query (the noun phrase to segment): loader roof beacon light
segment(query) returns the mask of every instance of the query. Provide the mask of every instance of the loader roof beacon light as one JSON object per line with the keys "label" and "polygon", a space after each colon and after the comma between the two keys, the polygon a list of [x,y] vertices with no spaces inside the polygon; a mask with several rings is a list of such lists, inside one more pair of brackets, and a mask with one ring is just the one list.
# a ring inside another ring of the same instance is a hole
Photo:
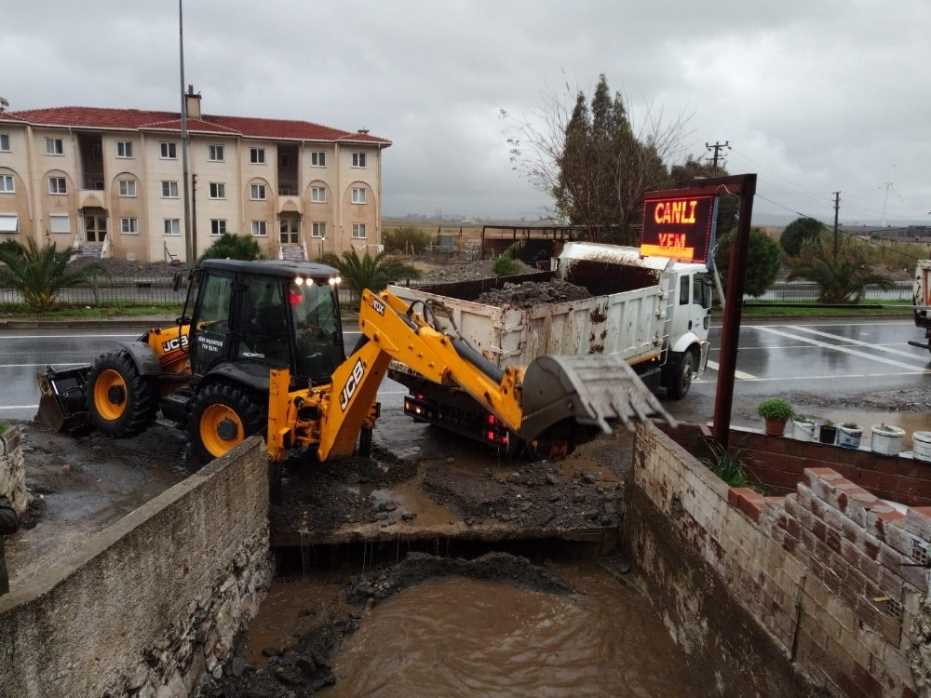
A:
{"label": "loader roof beacon light", "polygon": [[689,262],[701,263],[706,261],[711,241],[714,217],[714,195],[707,194],[685,195],[671,195],[660,191],[648,193],[644,200],[644,221],[641,236],[640,253],[644,256],[662,256]]}

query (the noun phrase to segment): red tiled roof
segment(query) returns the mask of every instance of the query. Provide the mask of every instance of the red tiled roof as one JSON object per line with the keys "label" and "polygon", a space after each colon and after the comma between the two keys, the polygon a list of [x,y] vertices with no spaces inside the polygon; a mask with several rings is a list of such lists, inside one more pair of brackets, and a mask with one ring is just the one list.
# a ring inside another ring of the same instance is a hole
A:
{"label": "red tiled roof", "polygon": [[[157,129],[180,130],[180,114],[176,112],[70,106],[0,113],[0,120],[24,121],[33,125],[125,129]],[[237,134],[256,138],[360,142],[387,145],[392,143],[388,140],[364,133],[355,133],[304,121],[235,116],[203,115],[202,119],[189,121],[189,128],[194,131]]]}

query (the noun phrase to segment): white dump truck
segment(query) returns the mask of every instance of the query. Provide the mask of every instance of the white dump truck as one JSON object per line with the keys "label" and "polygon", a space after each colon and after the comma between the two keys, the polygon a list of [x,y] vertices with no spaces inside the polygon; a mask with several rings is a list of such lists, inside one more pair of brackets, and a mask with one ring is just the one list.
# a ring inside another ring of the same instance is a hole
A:
{"label": "white dump truck", "polygon": [[[540,355],[618,354],[655,390],[662,388],[668,398],[679,399],[686,395],[694,378],[703,371],[707,363],[712,284],[706,265],[680,262],[664,257],[642,257],[638,248],[572,241],[564,246],[553,271],[416,287],[392,286],[390,290],[476,350],[490,370],[526,365]],[[496,446],[515,446],[516,436],[500,425],[495,418],[461,390],[429,383],[396,362],[388,369],[392,378],[410,388],[404,402],[405,414]],[[587,289],[592,297],[533,305],[488,304],[477,300],[488,291],[526,282],[549,282],[557,278]]]}
{"label": "white dump truck", "polygon": [[925,331],[925,342],[909,341],[910,345],[931,350],[931,260],[918,260],[915,271],[913,286],[913,313],[916,326]]}

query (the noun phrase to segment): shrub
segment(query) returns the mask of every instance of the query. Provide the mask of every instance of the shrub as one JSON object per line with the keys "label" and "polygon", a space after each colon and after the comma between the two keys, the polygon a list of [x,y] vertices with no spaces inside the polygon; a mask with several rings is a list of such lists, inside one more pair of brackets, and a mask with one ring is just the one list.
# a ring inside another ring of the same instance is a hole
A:
{"label": "shrub", "polygon": [[55,305],[58,292],[67,287],[93,283],[97,274],[103,272],[102,267],[96,263],[73,267],[68,264],[76,250],[69,248],[58,252],[55,242],[41,247],[30,237],[25,246],[17,242],[0,246],[0,286],[16,289],[21,293],[26,304],[33,310],[44,311]]}
{"label": "shrub", "polygon": [[705,442],[712,455],[708,458],[703,458],[702,462],[723,481],[730,487],[747,487],[753,485],[743,464],[740,451],[731,453],[716,441],[709,440]]}
{"label": "shrub", "polygon": [[257,241],[250,236],[226,233],[214,242],[200,259],[230,259],[250,261],[262,258],[261,251]]}
{"label": "shrub", "polygon": [[782,399],[769,399],[762,402],[758,407],[758,413],[762,418],[783,421],[787,420],[793,416],[793,409],[790,403]]}
{"label": "shrub", "polygon": [[422,254],[430,244],[431,237],[428,232],[413,226],[404,226],[398,228],[386,230],[383,237],[383,241],[386,252],[398,254]]}
{"label": "shrub", "polygon": [[[744,290],[746,294],[756,297],[761,296],[773,284],[780,269],[782,261],[782,254],[779,244],[772,240],[758,228],[753,228],[750,232],[748,243],[746,272]],[[715,259],[715,263],[720,271],[722,276],[726,278],[730,257],[731,247],[736,237],[736,232],[732,232],[723,236],[718,245]]]}
{"label": "shrub", "polygon": [[801,251],[803,245],[807,240],[816,238],[827,229],[821,222],[815,219],[807,217],[797,218],[784,229],[780,239],[780,243],[786,254],[793,257],[798,255]]}
{"label": "shrub", "polygon": [[885,275],[875,272],[876,248],[866,243],[844,236],[839,239],[835,254],[833,236],[826,234],[817,238],[805,241],[800,256],[788,259],[790,270],[788,280],[804,279],[814,282],[820,287],[819,302],[827,304],[856,303],[862,300],[867,286],[874,285],[886,289],[893,288],[894,284]]}
{"label": "shrub", "polygon": [[361,294],[363,290],[368,289],[375,292],[383,290],[389,283],[403,278],[412,279],[419,278],[419,271],[412,266],[386,256],[385,251],[373,256],[367,252],[362,256],[354,249],[344,252],[340,257],[332,253],[323,256],[320,261],[336,268],[350,289],[357,295]]}
{"label": "shrub", "polygon": [[517,273],[517,266],[514,260],[511,256],[505,254],[495,258],[493,269],[496,276],[507,276]]}

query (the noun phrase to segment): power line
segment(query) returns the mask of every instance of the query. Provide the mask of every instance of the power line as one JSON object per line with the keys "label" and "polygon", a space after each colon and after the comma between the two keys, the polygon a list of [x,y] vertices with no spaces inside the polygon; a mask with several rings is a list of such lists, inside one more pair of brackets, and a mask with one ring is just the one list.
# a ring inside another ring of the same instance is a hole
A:
{"label": "power line", "polygon": [[838,223],[840,200],[840,191],[833,192],[834,204],[834,216],[833,239],[833,254],[836,262],[838,247]]}
{"label": "power line", "polygon": [[718,163],[720,158],[723,166],[724,158],[720,153],[725,150],[730,150],[731,148],[728,140],[723,143],[717,142],[713,144],[705,143],[706,150],[711,151],[713,150],[713,155],[712,162],[713,172],[716,174],[718,170]]}

